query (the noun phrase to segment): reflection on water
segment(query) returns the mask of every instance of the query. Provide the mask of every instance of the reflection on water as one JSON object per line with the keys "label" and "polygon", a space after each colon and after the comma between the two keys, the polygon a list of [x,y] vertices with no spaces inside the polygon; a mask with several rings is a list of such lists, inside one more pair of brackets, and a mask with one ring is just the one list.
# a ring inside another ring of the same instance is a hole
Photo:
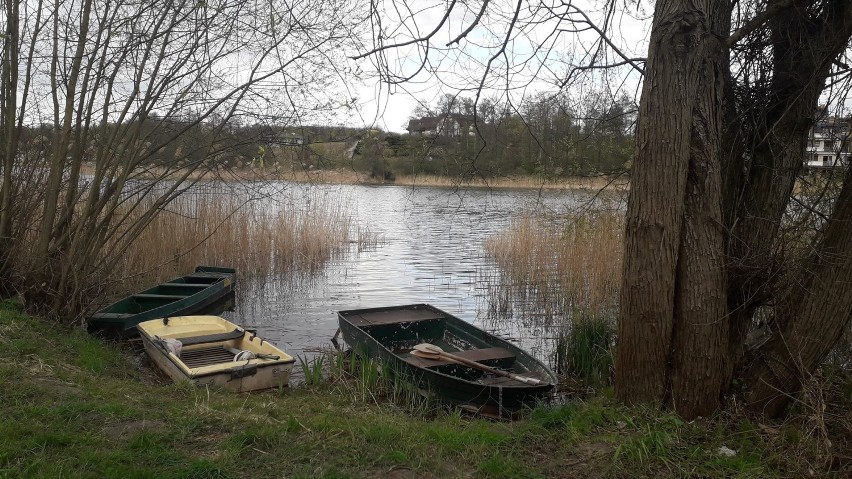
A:
{"label": "reflection on water", "polygon": [[235,311],[236,303],[236,293],[230,292],[213,303],[204,308],[196,314],[205,315],[215,315],[224,316],[226,312],[231,312]]}
{"label": "reflection on water", "polygon": [[259,334],[275,342],[296,356],[331,347],[330,339],[337,329],[336,311],[413,303],[429,303],[486,329],[497,329],[539,355],[543,355],[542,342],[553,336],[541,323],[530,319],[528,312],[536,309],[512,304],[513,298],[494,298],[489,290],[500,278],[500,272],[483,250],[483,241],[506,227],[513,216],[532,210],[558,213],[582,207],[592,196],[581,192],[500,191],[385,186],[312,186],[316,193],[340,198],[353,218],[353,224],[378,235],[383,240],[377,247],[359,251],[358,244],[352,244],[348,255],[334,260],[313,276],[299,275],[238,282],[236,308],[225,316],[234,322],[258,330]]}

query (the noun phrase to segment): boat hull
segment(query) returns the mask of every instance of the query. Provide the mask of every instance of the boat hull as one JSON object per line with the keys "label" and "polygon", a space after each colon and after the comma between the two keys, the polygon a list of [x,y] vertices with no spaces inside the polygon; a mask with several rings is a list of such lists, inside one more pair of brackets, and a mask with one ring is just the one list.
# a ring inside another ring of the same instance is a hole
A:
{"label": "boat hull", "polygon": [[[543,364],[521,349],[450,314],[425,304],[343,311],[338,313],[340,329],[344,339],[357,354],[379,360],[390,374],[400,375],[414,384],[423,393],[433,395],[445,401],[500,415],[505,411],[512,411],[533,405],[548,396],[556,383],[555,375]],[[439,345],[449,352],[473,353],[482,364],[540,380],[543,384],[531,385],[509,379],[486,375],[481,371],[457,364],[431,363],[412,358],[410,352],[412,345],[423,342]],[[414,321],[385,324],[383,317],[416,317]],[[371,318],[381,318],[374,324],[367,324]]]}
{"label": "boat hull", "polygon": [[[245,330],[238,337],[235,332],[241,329],[217,316],[184,316],[168,318],[167,323],[162,319],[143,322],[138,325],[146,352],[151,360],[169,377],[176,382],[186,381],[201,386],[215,387],[234,392],[248,392],[283,387],[288,385],[295,359],[270,343]],[[250,351],[254,353],[278,357],[278,359],[264,359],[234,360],[233,356],[240,351]],[[189,344],[182,347],[179,354],[174,354],[160,338],[176,339]],[[192,344],[193,338],[206,338],[207,341]]]}
{"label": "boat hull", "polygon": [[235,278],[235,270],[230,268],[198,266],[193,273],[176,278],[130,296],[99,310],[87,317],[87,328],[90,333],[108,337],[126,338],[138,335],[136,327],[139,323],[153,319],[174,316],[183,316],[204,313],[213,305],[233,294]]}

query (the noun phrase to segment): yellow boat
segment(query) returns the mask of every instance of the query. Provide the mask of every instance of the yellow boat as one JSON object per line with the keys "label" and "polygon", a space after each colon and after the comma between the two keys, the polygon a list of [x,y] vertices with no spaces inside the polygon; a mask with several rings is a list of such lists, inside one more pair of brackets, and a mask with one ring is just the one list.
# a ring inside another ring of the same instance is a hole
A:
{"label": "yellow boat", "polygon": [[176,381],[187,380],[201,386],[215,386],[236,392],[241,392],[273,388],[287,385],[295,359],[254,333],[216,316],[179,316],[151,320],[138,324],[145,349],[150,358],[170,377]]}

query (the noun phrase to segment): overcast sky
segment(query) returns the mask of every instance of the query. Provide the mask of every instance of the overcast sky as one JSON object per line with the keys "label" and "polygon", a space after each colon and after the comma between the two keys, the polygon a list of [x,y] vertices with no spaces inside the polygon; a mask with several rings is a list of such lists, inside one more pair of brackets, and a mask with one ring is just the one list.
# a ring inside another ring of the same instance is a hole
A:
{"label": "overcast sky", "polygon": [[[377,55],[357,62],[365,77],[361,84],[353,84],[359,107],[342,116],[340,121],[351,126],[373,126],[389,131],[404,132],[409,116],[420,101],[432,107],[443,93],[449,93],[474,98],[475,90],[482,81],[486,63],[502,47],[509,20],[514,15],[515,1],[492,0],[480,24],[455,46],[449,48],[445,45],[465,31],[478,13],[481,3],[457,4],[453,13],[429,43],[428,57],[422,44],[386,50],[382,59],[392,73],[403,76],[418,72],[411,80],[399,85],[388,85],[375,78]],[[573,67],[588,64],[598,34],[587,28],[579,33],[571,31],[578,24],[567,21],[568,8],[560,1],[533,1],[524,3],[504,53],[492,60],[491,73],[484,78],[483,96],[510,100],[516,104],[539,92],[557,92]],[[401,43],[434,30],[443,17],[447,3],[439,0],[417,0],[409,2],[410,10],[400,9],[400,1],[378,1],[386,43]],[[611,15],[611,42],[627,57],[645,57],[651,8],[641,2]],[[640,78],[630,66],[608,71],[595,70],[584,78],[563,87],[580,98],[590,89],[607,89],[615,93],[634,94],[637,90]],[[604,25],[604,13],[597,2],[574,3],[598,26]],[[599,61],[613,62],[622,60],[609,46],[595,58]],[[570,11],[572,19],[583,19],[575,9]]]}

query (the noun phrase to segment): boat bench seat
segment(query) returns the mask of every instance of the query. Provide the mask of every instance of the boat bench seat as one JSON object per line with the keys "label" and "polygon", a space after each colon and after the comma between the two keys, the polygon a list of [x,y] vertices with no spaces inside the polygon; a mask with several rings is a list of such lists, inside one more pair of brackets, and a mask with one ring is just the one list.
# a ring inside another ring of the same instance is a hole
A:
{"label": "boat bench seat", "polygon": [[246,331],[240,328],[237,328],[232,331],[223,333],[218,333],[206,335],[191,336],[174,338],[182,343],[183,346],[187,346],[201,344],[220,342],[229,340],[242,338]]}
{"label": "boat bench seat", "polygon": [[186,295],[175,295],[153,294],[135,294],[131,297],[139,299],[161,299],[176,300],[183,299],[187,297]]}
{"label": "boat bench seat", "polygon": [[[495,348],[486,348],[451,352],[451,354],[473,361],[475,361],[487,366],[497,363],[511,361],[517,357],[514,354],[505,348],[493,347]],[[415,356],[409,354],[401,357],[408,363],[419,367],[430,368],[455,363],[451,360],[439,359],[428,359]]]}
{"label": "boat bench seat", "polygon": [[194,274],[184,276],[184,279],[188,281],[195,280],[201,282],[205,281],[214,282],[228,278],[234,275],[219,273],[192,273]]}
{"label": "boat bench seat", "polygon": [[191,288],[204,289],[210,287],[210,284],[202,283],[163,283],[159,284],[160,288]]}
{"label": "boat bench seat", "polygon": [[346,318],[353,326],[361,328],[380,325],[391,325],[433,320],[440,320],[445,318],[445,316],[429,310],[392,310],[390,311],[381,311],[348,316]]}

